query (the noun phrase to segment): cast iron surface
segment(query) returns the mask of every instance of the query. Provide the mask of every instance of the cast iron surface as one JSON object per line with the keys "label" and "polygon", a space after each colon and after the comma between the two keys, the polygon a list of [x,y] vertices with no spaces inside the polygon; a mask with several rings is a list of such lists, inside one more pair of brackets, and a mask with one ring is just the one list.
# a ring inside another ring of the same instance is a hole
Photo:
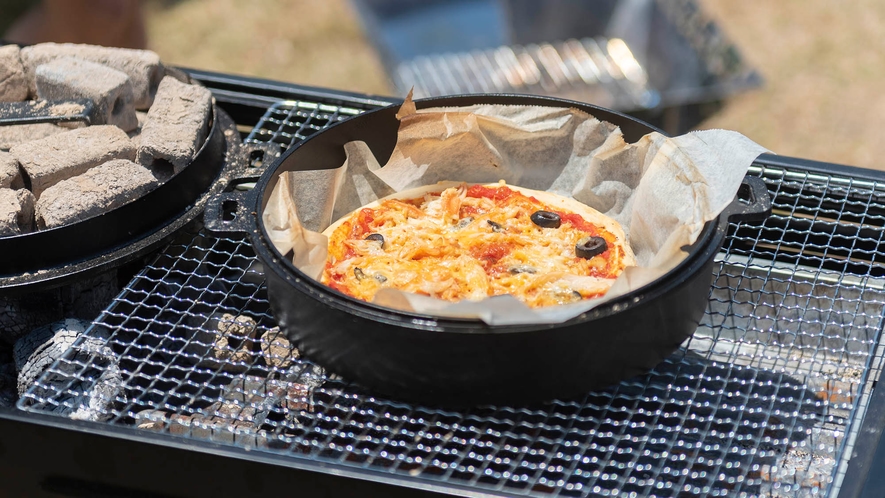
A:
{"label": "cast iron surface", "polygon": [[[232,229],[234,225],[247,229],[266,270],[270,302],[280,327],[306,356],[357,382],[394,397],[444,405],[537,401],[557,397],[572,397],[592,389],[601,388],[646,371],[674,351],[697,326],[711,278],[710,265],[724,237],[728,213],[721,218],[721,227],[709,223],[685,263],[655,284],[597,308],[570,321],[557,325],[489,326],[475,320],[438,319],[432,316],[398,312],[353,299],[308,278],[269,245],[263,227],[247,226],[245,220],[255,224],[280,174],[285,171],[335,168],[344,162],[344,144],[355,139],[366,143],[382,164],[390,156],[399,126],[397,105],[373,111],[324,130],[293,148],[266,171],[252,192],[243,195],[245,206],[239,210],[240,219],[225,226],[214,217],[207,217],[207,227]],[[477,95],[415,101],[418,108],[483,104],[543,105],[554,107],[575,107],[621,127],[627,142],[634,142],[654,128],[618,113],[580,103],[549,98],[499,95]],[[758,185],[756,215],[767,211],[767,193]]]}
{"label": "cast iron surface", "polygon": [[189,166],[154,190],[136,200],[98,216],[65,226],[16,236],[0,238],[0,253],[17,256],[3,259],[0,265],[0,292],[8,293],[34,290],[61,285],[74,279],[122,264],[153,248],[186,223],[191,221],[202,212],[205,196],[214,186],[217,193],[225,182],[215,183],[225,166],[231,166],[238,151],[240,139],[232,119],[216,106],[209,136]]}
{"label": "cast iron surface", "polygon": [[452,406],[491,403],[515,403],[574,397],[590,390],[603,388],[647,371],[673,352],[696,327],[701,317],[712,276],[711,266],[726,233],[723,225],[676,274],[610,305],[559,325],[491,327],[475,321],[442,320],[364,309],[311,286],[299,286],[300,280],[274,262],[268,248],[255,248],[260,260],[264,263],[270,304],[280,327],[307,357],[352,380],[395,398]]}
{"label": "cast iron surface", "polygon": [[[881,496],[880,490],[863,488],[870,466],[855,467],[854,461],[879,462],[853,442],[865,414],[883,406],[867,396],[879,378],[885,285],[881,240],[885,218],[885,173],[764,155],[750,171],[767,183],[774,203],[774,214],[763,223],[730,223],[727,240],[713,263],[714,280],[698,330],[651,372],[573,399],[517,406],[487,406],[464,410],[444,410],[381,397],[326,373],[308,397],[286,397],[304,409],[287,410],[264,399],[221,413],[212,408],[222,387],[244,375],[277,380],[315,370],[311,362],[293,357],[291,367],[268,367],[259,353],[212,368],[193,365],[196,357],[182,348],[201,334],[219,337],[207,323],[211,314],[225,312],[254,318],[260,335],[273,328],[262,271],[248,239],[185,231],[134,279],[88,332],[117,352],[126,387],[95,423],[64,419],[102,370],[82,355],[68,354],[49,369],[19,405],[26,413],[0,413],[2,433],[17,436],[0,438],[0,473],[13,489],[34,497],[49,489],[71,495],[206,496],[293,492],[313,496],[394,496],[404,489],[411,495],[506,496],[590,496],[631,493],[637,496],[842,496]],[[273,105],[249,139],[289,144],[349,115],[362,104],[320,104],[310,99]],[[133,416],[151,408],[184,417],[157,432],[134,427]],[[191,417],[214,417],[213,431]],[[250,90],[261,93],[265,82],[244,81]],[[864,434],[881,430],[874,420]],[[257,426],[253,414],[267,416]]]}
{"label": "cast iron surface", "polygon": [[[74,99],[63,101],[48,101],[44,100],[17,102],[0,102],[0,126],[8,125],[23,124],[70,122],[83,122],[90,125],[94,106],[91,99]],[[64,112],[59,112],[55,105],[68,104],[64,108]]]}

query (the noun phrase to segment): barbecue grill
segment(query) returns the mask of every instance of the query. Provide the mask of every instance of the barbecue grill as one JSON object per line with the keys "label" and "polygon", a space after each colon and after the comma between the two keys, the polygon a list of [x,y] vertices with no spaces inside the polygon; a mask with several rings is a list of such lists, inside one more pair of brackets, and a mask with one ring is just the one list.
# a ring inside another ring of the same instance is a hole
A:
{"label": "barbecue grill", "polygon": [[[707,308],[697,332],[652,372],[580,397],[522,406],[486,406],[456,411],[380,397],[292,354],[272,358],[266,354],[275,323],[268,306],[263,273],[246,238],[212,236],[198,223],[186,226],[134,278],[95,321],[83,338],[39,377],[13,410],[0,412],[0,471],[6,489],[28,496],[196,496],[267,493],[406,496],[708,496],[874,496],[880,477],[869,473],[885,457],[878,444],[885,413],[885,393],[875,387],[881,371],[885,270],[881,245],[885,220],[885,173],[764,154],[749,171],[769,187],[774,211],[766,222],[733,224],[716,263]],[[247,142],[271,156],[333,123],[388,103],[383,99],[195,71],[191,73],[213,90],[219,103],[237,122]],[[251,317],[254,333],[242,338],[250,354],[206,361],[199,342],[214,343],[219,314]],[[229,188],[247,189],[262,167],[231,181]]]}

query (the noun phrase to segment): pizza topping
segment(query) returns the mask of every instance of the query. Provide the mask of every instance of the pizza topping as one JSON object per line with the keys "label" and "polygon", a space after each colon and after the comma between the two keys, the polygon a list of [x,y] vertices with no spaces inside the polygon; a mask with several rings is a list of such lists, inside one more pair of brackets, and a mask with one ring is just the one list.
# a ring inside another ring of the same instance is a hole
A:
{"label": "pizza topping", "polygon": [[360,236],[365,233],[370,231],[369,224],[374,221],[374,212],[369,209],[361,209],[357,217],[356,223],[353,224],[351,231],[351,238],[361,238]]}
{"label": "pizza topping", "polygon": [[518,274],[523,273],[534,274],[538,271],[534,267],[527,265],[517,265],[515,266],[511,266],[508,271],[512,274]]}
{"label": "pizza topping", "polygon": [[456,226],[458,229],[462,229],[467,227],[467,226],[475,220],[472,216],[467,216],[469,217],[462,218],[458,223]]}
{"label": "pizza topping", "polygon": [[581,293],[573,289],[565,288],[558,287],[551,290],[551,297],[559,304],[566,304],[579,301],[584,298]]}
{"label": "pizza topping", "polygon": [[561,217],[556,213],[548,211],[540,210],[533,213],[530,218],[533,223],[543,228],[559,228],[561,225]]}
{"label": "pizza topping", "polygon": [[575,249],[576,255],[581,258],[590,259],[606,251],[607,249],[607,243],[605,239],[601,237],[596,236],[592,237],[584,237],[576,244]]}
{"label": "pizza topping", "polygon": [[460,188],[458,189],[447,189],[442,192],[440,196],[440,200],[445,216],[446,221],[457,223],[459,217],[461,202],[461,194],[464,190]]}
{"label": "pizza topping", "polygon": [[[592,217],[586,218],[556,201],[544,201],[540,191],[535,196],[501,185],[462,185],[418,195],[414,198],[382,199],[372,206],[359,209],[328,231],[329,255],[320,281],[343,293],[369,302],[381,288],[392,288],[450,301],[477,300],[509,293],[532,307],[559,305],[603,295],[626,264],[631,264],[623,245],[623,237]],[[551,230],[536,223],[538,213],[544,221],[559,220],[559,229]],[[598,251],[592,256],[580,256],[588,251]]]}
{"label": "pizza topping", "polygon": [[384,242],[385,243],[383,235],[382,235],[378,233],[373,233],[365,237],[365,240],[373,241],[379,243],[380,246],[383,250],[384,246]]}

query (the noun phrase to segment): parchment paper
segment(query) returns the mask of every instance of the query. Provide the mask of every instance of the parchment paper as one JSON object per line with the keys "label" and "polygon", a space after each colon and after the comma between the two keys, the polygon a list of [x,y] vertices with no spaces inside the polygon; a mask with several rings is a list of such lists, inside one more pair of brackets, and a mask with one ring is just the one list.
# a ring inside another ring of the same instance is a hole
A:
{"label": "parchment paper", "polygon": [[311,278],[320,279],[328,240],[320,233],[333,221],[370,202],[402,190],[443,181],[489,183],[504,179],[508,184],[547,191],[573,198],[617,220],[624,228],[639,265],[627,268],[604,297],[567,305],[531,309],[512,296],[498,296],[479,301],[453,303],[386,288],[377,294],[374,303],[393,308],[440,316],[478,318],[492,325],[562,322],[646,284],[669,271],[688,255],[681,248],[694,242],[706,222],[713,219],[732,201],[751,163],[765,149],[737,132],[718,130],[702,131],[671,138],[653,132],[632,145],[624,142],[620,129],[576,109],[529,106],[476,105],[472,107],[417,109],[408,97],[397,115],[400,121],[397,143],[389,161],[382,168],[363,141],[349,142],[345,147],[347,159],[340,169],[283,173],[262,216],[275,247],[284,255],[294,250],[293,263]]}

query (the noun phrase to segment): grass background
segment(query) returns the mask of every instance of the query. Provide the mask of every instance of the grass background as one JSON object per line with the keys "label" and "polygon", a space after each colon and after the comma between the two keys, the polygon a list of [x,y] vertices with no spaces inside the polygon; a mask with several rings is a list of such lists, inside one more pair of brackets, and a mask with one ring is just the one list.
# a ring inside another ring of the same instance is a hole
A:
{"label": "grass background", "polygon": [[[885,170],[878,148],[885,129],[885,3],[880,0],[855,0],[846,3],[829,0],[700,0],[705,13],[717,21],[748,62],[766,78],[764,88],[732,97],[722,110],[699,127],[738,130],[778,154]],[[167,62],[178,65],[352,91],[388,95],[393,92],[378,57],[362,31],[356,13],[347,0],[147,0],[145,6],[149,44]]]}

